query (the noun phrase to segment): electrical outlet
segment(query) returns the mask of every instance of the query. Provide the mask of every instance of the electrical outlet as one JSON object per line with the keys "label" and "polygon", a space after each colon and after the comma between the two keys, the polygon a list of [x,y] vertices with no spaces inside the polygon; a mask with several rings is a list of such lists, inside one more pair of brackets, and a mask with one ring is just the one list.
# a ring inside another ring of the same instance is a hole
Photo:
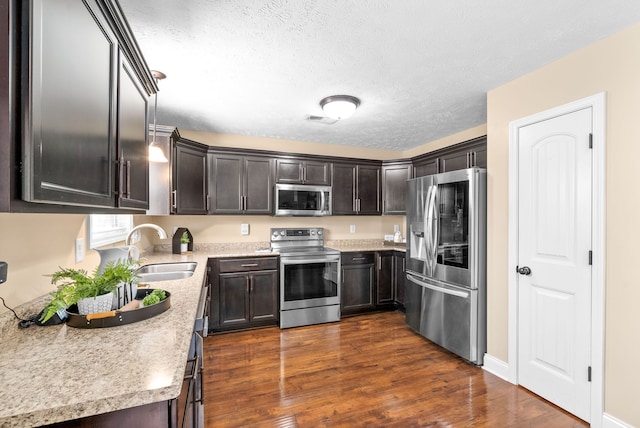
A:
{"label": "electrical outlet", "polygon": [[79,238],[75,240],[75,262],[77,263],[81,262],[84,258],[84,240],[81,238]]}
{"label": "electrical outlet", "polygon": [[6,282],[8,273],[8,263],[3,261],[0,261],[0,284]]}
{"label": "electrical outlet", "polygon": [[400,230],[400,226],[396,224],[395,226],[394,224],[394,233],[399,231]]}
{"label": "electrical outlet", "polygon": [[350,227],[350,233],[356,233],[356,226],[355,224],[351,224]]}
{"label": "electrical outlet", "polygon": [[241,224],[241,235],[245,236],[248,235],[249,235],[249,224]]}

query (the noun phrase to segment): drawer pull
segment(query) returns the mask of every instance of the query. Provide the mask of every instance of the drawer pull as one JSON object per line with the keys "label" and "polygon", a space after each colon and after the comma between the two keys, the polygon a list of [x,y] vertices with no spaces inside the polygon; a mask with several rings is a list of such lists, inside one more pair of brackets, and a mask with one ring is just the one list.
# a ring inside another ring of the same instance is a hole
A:
{"label": "drawer pull", "polygon": [[365,260],[367,259],[364,257],[352,257],[352,261],[356,261]]}
{"label": "drawer pull", "polygon": [[258,265],[258,263],[250,263],[246,264],[242,264],[241,267],[257,267]]}

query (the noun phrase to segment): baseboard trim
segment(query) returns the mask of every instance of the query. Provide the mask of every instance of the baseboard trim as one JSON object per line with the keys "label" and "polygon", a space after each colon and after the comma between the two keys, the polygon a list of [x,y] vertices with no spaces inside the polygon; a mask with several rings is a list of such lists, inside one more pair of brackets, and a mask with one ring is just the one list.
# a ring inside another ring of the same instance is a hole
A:
{"label": "baseboard trim", "polygon": [[624,422],[612,416],[605,413],[604,412],[602,419],[602,428],[632,428],[632,426],[627,424]]}
{"label": "baseboard trim", "polygon": [[507,363],[499,359],[488,354],[484,355],[483,369],[501,378],[506,381],[509,381],[509,367]]}

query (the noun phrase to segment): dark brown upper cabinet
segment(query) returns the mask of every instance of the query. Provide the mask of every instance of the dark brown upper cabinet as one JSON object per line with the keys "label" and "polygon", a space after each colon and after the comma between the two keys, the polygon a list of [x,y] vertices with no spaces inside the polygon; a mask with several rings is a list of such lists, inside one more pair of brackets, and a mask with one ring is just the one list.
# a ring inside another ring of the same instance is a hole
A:
{"label": "dark brown upper cabinet", "polygon": [[294,158],[292,159],[276,159],[276,166],[275,179],[276,183],[289,184],[304,184],[327,185],[331,185],[331,163],[327,162],[299,159],[301,158]]}
{"label": "dark brown upper cabinet", "polygon": [[412,178],[412,164],[408,161],[401,161],[403,162],[384,163],[382,167],[382,196],[383,202],[382,215],[406,215],[406,209],[407,180]]}
{"label": "dark brown upper cabinet", "polygon": [[273,190],[274,162],[273,158],[265,156],[247,156],[234,153],[215,152],[209,151],[211,205],[210,214],[273,214]]}
{"label": "dark brown upper cabinet", "polygon": [[0,169],[8,171],[9,182],[0,187],[0,211],[84,212],[91,213],[120,208],[127,212],[140,212],[148,207],[147,114],[147,99],[157,88],[116,0],[34,0],[30,2],[2,2],[0,9],[3,21],[9,22],[9,31],[0,36],[0,80],[2,84],[0,91],[0,135],[9,144],[0,151]]}
{"label": "dark brown upper cabinet", "polygon": [[149,169],[147,136],[148,112],[148,95],[137,78],[131,65],[121,51],[118,59],[120,63],[118,77],[118,122],[117,133],[118,163],[119,167],[118,174],[118,206],[128,208],[147,209],[149,205]]}
{"label": "dark brown upper cabinet", "polygon": [[208,191],[208,146],[188,140],[178,139],[173,142],[172,169],[171,214],[186,214],[195,215],[208,213],[210,201]]}
{"label": "dark brown upper cabinet", "polygon": [[477,138],[421,155],[412,159],[413,165],[414,177],[418,177],[456,170],[474,167],[486,168],[487,164],[487,139],[485,135]]}
{"label": "dark brown upper cabinet", "polygon": [[335,162],[332,167],[332,192],[333,204],[332,211],[333,215],[381,215],[381,163],[341,163]]}

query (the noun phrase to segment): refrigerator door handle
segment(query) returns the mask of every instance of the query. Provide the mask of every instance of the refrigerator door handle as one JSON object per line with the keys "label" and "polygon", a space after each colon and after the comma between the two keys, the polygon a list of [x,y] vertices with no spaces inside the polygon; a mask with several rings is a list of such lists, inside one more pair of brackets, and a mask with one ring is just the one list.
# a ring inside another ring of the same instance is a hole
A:
{"label": "refrigerator door handle", "polygon": [[418,285],[432,290],[438,292],[451,295],[458,297],[465,298],[469,298],[470,293],[463,291],[455,290],[448,288],[441,287],[421,281],[420,279],[415,277],[408,273],[406,276],[408,280]]}
{"label": "refrigerator door handle", "polygon": [[433,270],[434,276],[437,264],[437,260],[439,240],[439,210],[440,212],[438,201],[438,185],[434,186],[432,210],[434,215],[434,219],[432,223],[432,233],[431,235],[433,240],[432,249],[432,253],[431,257],[433,265]]}
{"label": "refrigerator door handle", "polygon": [[427,270],[431,267],[428,258],[430,253],[429,248],[430,241],[429,243],[430,232],[428,219],[430,203],[431,185],[427,191],[426,197],[424,201],[424,214],[422,219],[423,223],[423,238],[422,243],[425,250],[425,259],[423,273],[428,274]]}
{"label": "refrigerator door handle", "polygon": [[435,258],[434,256],[437,252],[437,245],[434,250],[434,234],[433,225],[435,217],[435,207],[436,201],[437,185],[431,185],[428,190],[427,195],[425,210],[424,228],[426,232],[425,241],[426,266],[428,266],[428,275],[432,277],[435,273]]}

